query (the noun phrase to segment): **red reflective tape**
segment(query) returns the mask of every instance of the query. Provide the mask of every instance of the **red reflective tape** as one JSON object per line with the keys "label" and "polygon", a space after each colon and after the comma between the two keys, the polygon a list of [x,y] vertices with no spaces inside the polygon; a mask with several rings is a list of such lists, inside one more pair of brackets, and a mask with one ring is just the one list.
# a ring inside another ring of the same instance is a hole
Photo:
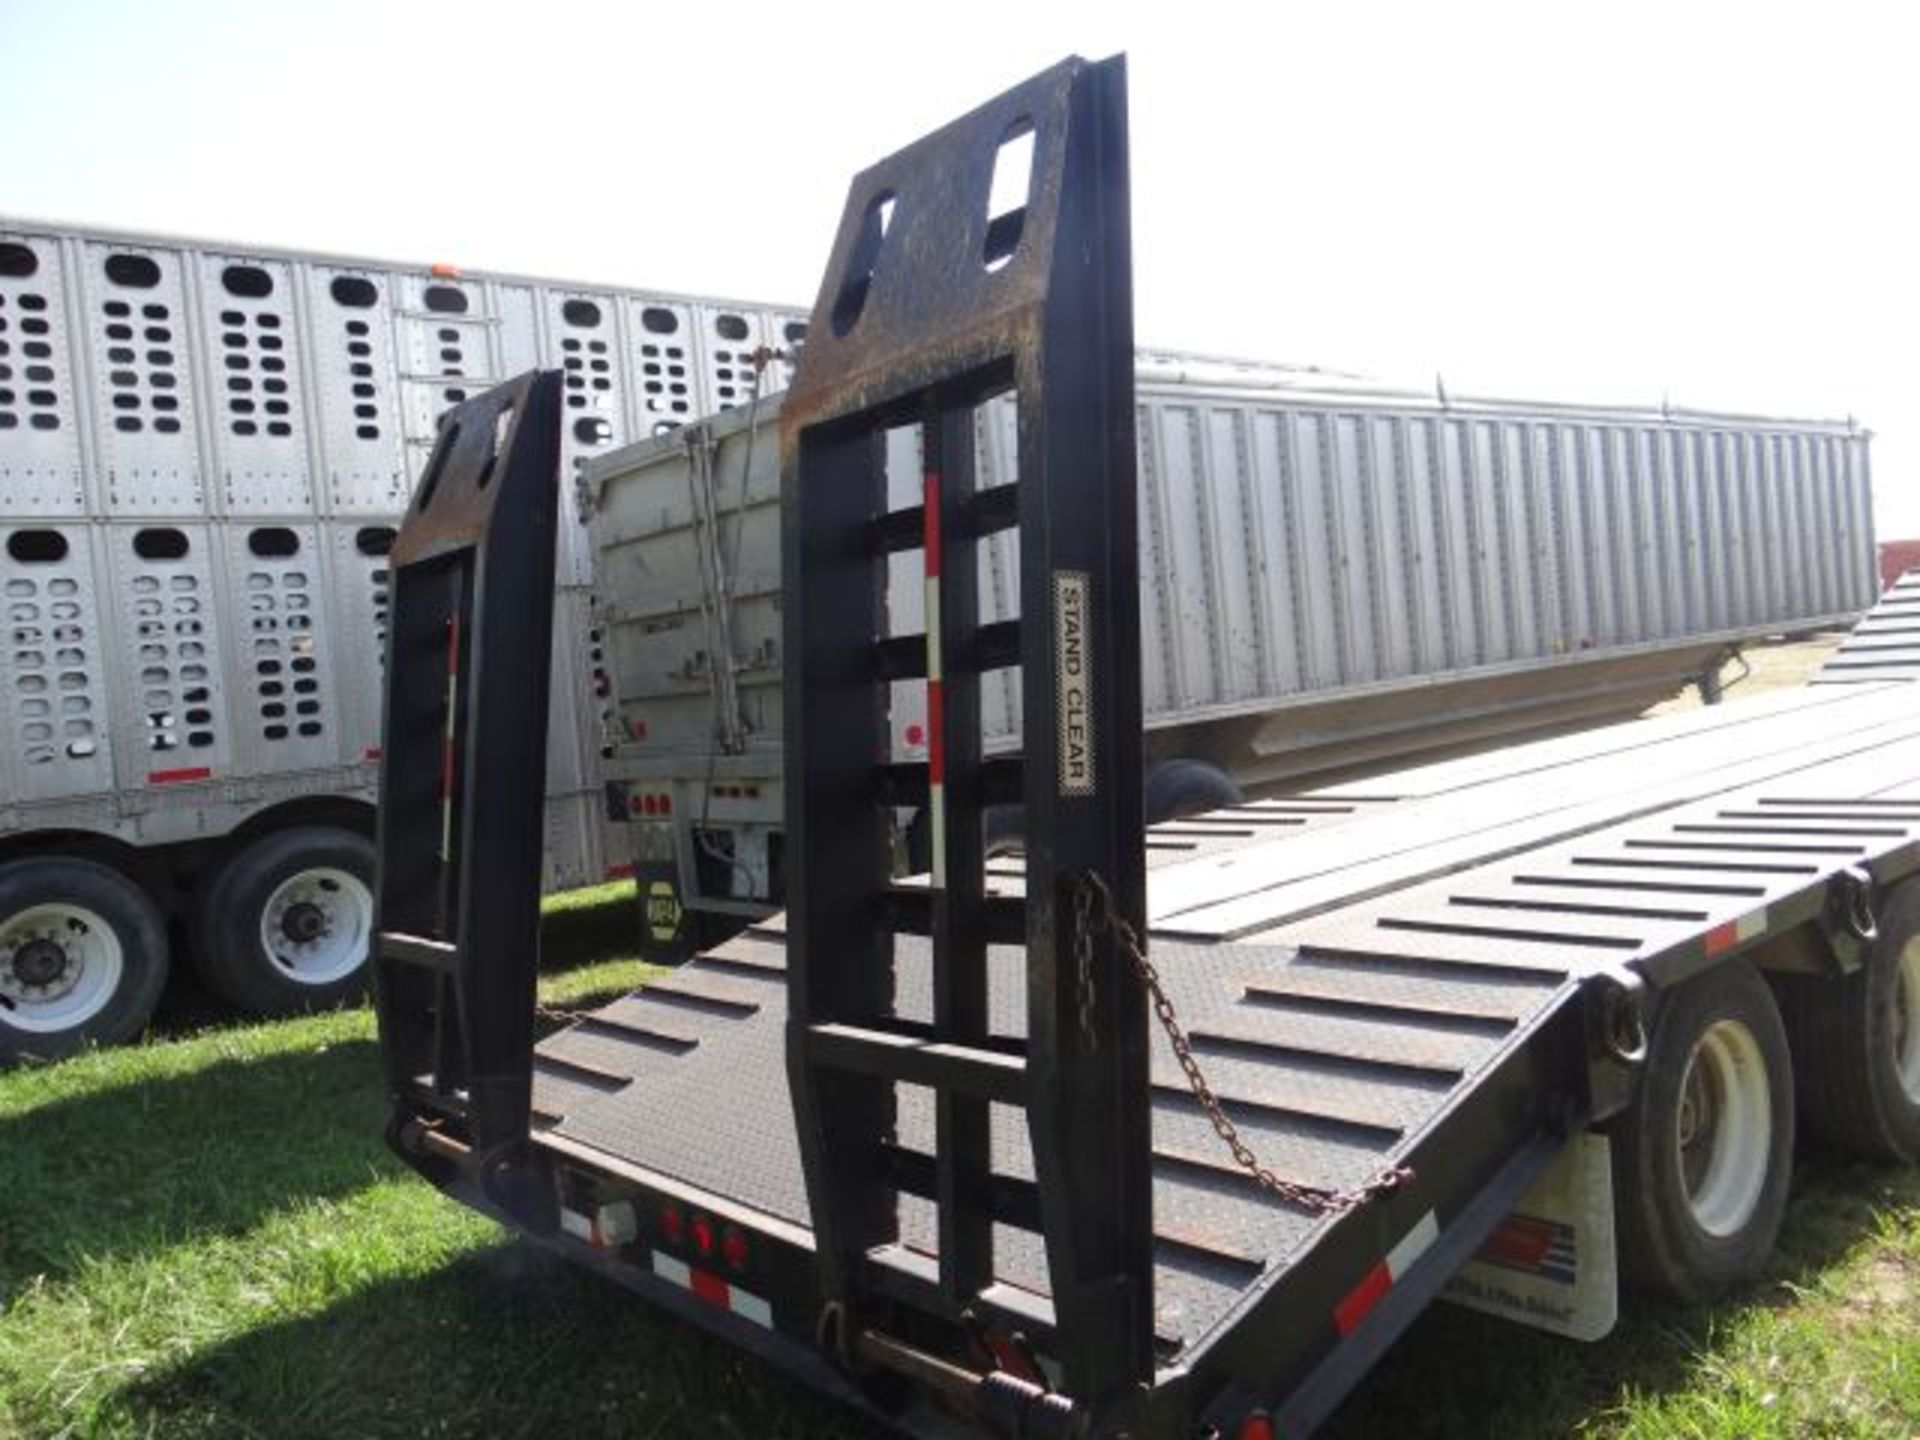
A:
{"label": "red reflective tape", "polygon": [[373,746],[371,747],[366,747],[363,753],[363,758],[370,761],[375,760],[380,760],[383,756],[383,747]]}
{"label": "red reflective tape", "polygon": [[147,783],[157,785],[187,782],[207,779],[211,777],[213,772],[209,767],[193,767],[150,772],[147,778]]}
{"label": "red reflective tape", "polygon": [[1333,1316],[1336,1327],[1343,1338],[1351,1335],[1370,1312],[1392,1287],[1392,1276],[1387,1264],[1383,1261],[1374,1266],[1352,1291],[1335,1306]]}
{"label": "red reflective tape", "polygon": [[709,1304],[721,1309],[729,1309],[729,1288],[727,1282],[712,1274],[690,1266],[690,1288],[696,1297]]}
{"label": "red reflective tape", "polygon": [[1705,939],[1705,953],[1710,956],[1722,953],[1738,943],[1738,922],[1727,922],[1709,931]]}
{"label": "red reflective tape", "polygon": [[940,572],[941,537],[940,522],[940,478],[937,472],[929,471],[924,475],[923,496],[923,528],[924,574],[929,578],[937,578]]}
{"label": "red reflective tape", "polygon": [[926,686],[927,720],[927,740],[929,783],[933,785],[942,784],[944,779],[944,748],[943,737],[944,725],[942,683],[936,679],[929,679]]}
{"label": "red reflective tape", "polygon": [[635,874],[635,864],[622,862],[609,865],[605,867],[605,874],[609,879],[628,878]]}

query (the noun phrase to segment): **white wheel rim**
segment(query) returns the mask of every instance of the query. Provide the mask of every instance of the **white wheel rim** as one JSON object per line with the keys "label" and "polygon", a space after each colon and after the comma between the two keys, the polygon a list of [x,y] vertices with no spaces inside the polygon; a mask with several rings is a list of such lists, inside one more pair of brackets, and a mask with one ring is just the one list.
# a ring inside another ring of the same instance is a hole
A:
{"label": "white wheel rim", "polygon": [[1713,1023],[1697,1042],[1687,1064],[1677,1101],[1676,1154],[1685,1200],[1694,1219],[1710,1236],[1725,1237],[1735,1234],[1751,1219],[1764,1189],[1770,1157],[1772,1126],[1770,1082],[1759,1044],[1745,1024],[1727,1018]]}
{"label": "white wheel rim", "polygon": [[0,1021],[19,1031],[41,1034],[65,1032],[86,1023],[104,1010],[120,987],[125,967],[122,943],[112,928],[98,913],[76,904],[57,902],[30,907],[0,921]]}
{"label": "white wheel rim", "polygon": [[354,973],[366,960],[373,919],[373,899],[369,887],[350,872],[330,867],[317,867],[296,872],[273,891],[261,913],[259,929],[263,951],[278,971],[297,983],[314,986],[330,985]]}
{"label": "white wheel rim", "polygon": [[1902,1088],[1910,1102],[1920,1105],[1920,934],[1908,939],[1901,952],[1898,973],[1895,983],[1893,1039],[1896,1067]]}

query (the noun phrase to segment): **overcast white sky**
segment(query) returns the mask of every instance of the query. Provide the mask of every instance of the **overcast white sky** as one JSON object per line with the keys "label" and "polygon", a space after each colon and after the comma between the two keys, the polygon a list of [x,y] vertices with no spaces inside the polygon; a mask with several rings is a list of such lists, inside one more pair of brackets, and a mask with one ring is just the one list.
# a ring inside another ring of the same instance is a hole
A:
{"label": "overcast white sky", "polygon": [[1881,537],[1920,532],[1920,236],[1914,199],[1920,136],[1920,26],[1908,5],[1457,5],[1117,3],[798,4],[775,10],[708,3],[219,3],[215,0],[0,0],[0,212],[810,305],[849,175],[870,161],[1066,53],[1130,53],[1137,323],[1142,342],[1333,366],[1452,388],[1551,398],[1658,402],[1861,419],[1873,428]]}

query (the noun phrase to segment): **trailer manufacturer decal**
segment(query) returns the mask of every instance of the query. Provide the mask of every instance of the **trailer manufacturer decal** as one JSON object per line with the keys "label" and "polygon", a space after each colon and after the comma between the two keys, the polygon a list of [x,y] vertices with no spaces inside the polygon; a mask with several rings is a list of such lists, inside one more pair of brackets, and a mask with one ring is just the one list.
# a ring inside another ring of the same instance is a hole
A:
{"label": "trailer manufacturer decal", "polygon": [[1054,576],[1054,606],[1058,708],[1058,746],[1059,792],[1064,798],[1092,796],[1096,786],[1093,753],[1093,719],[1091,707],[1091,670],[1089,578],[1085,571],[1057,571]]}

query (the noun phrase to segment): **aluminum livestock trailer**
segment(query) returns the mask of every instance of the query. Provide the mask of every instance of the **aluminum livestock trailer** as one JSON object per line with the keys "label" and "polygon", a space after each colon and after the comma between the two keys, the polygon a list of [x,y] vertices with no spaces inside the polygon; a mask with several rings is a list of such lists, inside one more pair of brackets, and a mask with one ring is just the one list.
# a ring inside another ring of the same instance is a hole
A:
{"label": "aluminum livestock trailer", "polygon": [[[645,987],[539,1038],[535,1024],[543,707],[562,412],[558,376],[532,374],[457,408],[395,545],[375,976],[394,1147],[433,1183],[637,1291],[663,1309],[915,1433],[1176,1440],[1306,1435],[1441,1291],[1582,1335],[1606,1328],[1617,1276],[1691,1300],[1756,1276],[1779,1230],[1799,1127],[1856,1152],[1912,1162],[1920,1142],[1920,576],[1900,581],[1813,686],[1760,701],[1641,721],[1148,828],[1143,823],[1145,749],[1124,70],[1066,61],[856,178],[782,419],[788,911]],[[1018,476],[984,485],[975,413],[1008,391],[1020,409]],[[978,551],[1005,530],[1019,534],[1020,617],[983,618]],[[984,678],[1017,668],[1027,726],[1017,755],[983,745]],[[931,873],[899,881],[888,854],[892,810],[907,804],[936,816]],[[899,635],[886,622],[888,556],[923,553],[926,630]],[[885,744],[894,684],[921,684],[930,736],[924,759],[896,759]],[[917,425],[926,466],[911,504],[889,501],[885,432]],[[1027,812],[1021,860],[987,856],[987,811],[1015,799]],[[989,203],[1012,140],[1032,136],[1031,169],[1005,209]]]}
{"label": "aluminum livestock trailer", "polygon": [[[1718,667],[1729,650],[1761,637],[1850,623],[1876,596],[1867,433],[1849,424],[1416,395],[1311,372],[1142,351],[1136,365],[1144,700],[1149,821],[1328,776],[1634,716]],[[773,911],[784,899],[778,396],[594,458],[584,471],[616,721],[606,773],[613,814],[628,816],[650,952],[664,959]],[[990,624],[1018,617],[1018,539],[1009,529],[983,547],[977,585]],[[975,446],[981,485],[1003,484],[1015,474],[1015,406],[1004,399],[981,410]],[[983,737],[992,754],[1019,746],[1022,693],[1006,671],[983,682]],[[903,681],[892,696],[888,742],[899,760],[924,759],[928,728],[920,685]],[[888,623],[902,633],[920,629],[924,579],[915,552],[891,558]],[[897,507],[919,486],[920,458],[911,426],[890,435],[889,484]],[[925,867],[925,819],[907,819],[910,858]],[[999,811],[995,840],[1013,843],[1016,812]]]}
{"label": "aluminum livestock trailer", "polygon": [[[8,623],[0,670],[0,1060],[126,1037],[144,1023],[168,970],[168,915],[187,917],[195,960],[225,997],[257,1012],[331,999],[360,985],[371,926],[373,799],[379,756],[380,656],[388,614],[386,552],[446,409],[509,374],[539,363],[565,370],[567,464],[784,384],[784,359],[760,368],[755,353],[797,345],[804,317],[766,307],[520,277],[0,220],[0,577]],[[545,883],[557,889],[625,872],[627,833],[606,827],[598,772],[607,686],[590,594],[591,554],[569,490],[558,539]]]}

